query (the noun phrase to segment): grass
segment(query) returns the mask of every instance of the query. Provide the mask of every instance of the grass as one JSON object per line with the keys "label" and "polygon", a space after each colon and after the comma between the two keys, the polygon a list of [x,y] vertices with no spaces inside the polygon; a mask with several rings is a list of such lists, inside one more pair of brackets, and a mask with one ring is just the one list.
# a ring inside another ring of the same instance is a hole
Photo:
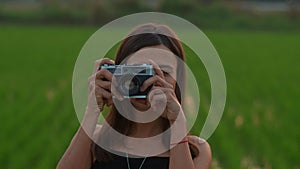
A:
{"label": "grass", "polygon": [[[221,58],[226,74],[228,90],[226,108],[218,128],[209,140],[213,154],[213,168],[299,168],[300,164],[298,158],[300,137],[298,119],[300,119],[298,102],[300,94],[299,84],[300,80],[299,56],[300,32],[270,32],[248,31],[212,31],[204,31],[216,48]],[[54,168],[70,141],[79,126],[73,107],[71,89],[73,67],[81,48],[89,37],[97,29],[92,27],[42,26],[0,25],[1,60],[0,65],[0,96],[1,109],[0,118],[1,122],[0,133],[0,168],[12,169],[37,168]],[[210,101],[210,86],[205,69],[201,62],[194,58],[186,58],[189,64],[199,80],[201,96],[201,106],[200,111],[207,112]],[[199,119],[198,125],[201,126],[203,119]],[[193,51],[187,51],[188,55]]]}

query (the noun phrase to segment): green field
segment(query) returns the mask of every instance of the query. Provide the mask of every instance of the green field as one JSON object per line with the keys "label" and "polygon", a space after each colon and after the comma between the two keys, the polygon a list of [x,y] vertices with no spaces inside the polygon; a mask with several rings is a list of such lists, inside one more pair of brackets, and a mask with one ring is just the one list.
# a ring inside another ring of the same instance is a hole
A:
{"label": "green field", "polygon": [[[222,119],[216,131],[209,140],[213,154],[213,168],[237,169],[257,168],[300,169],[299,154],[300,150],[299,101],[300,91],[299,87],[300,81],[300,52],[299,48],[300,40],[300,32],[270,32],[248,31],[218,31],[208,30],[204,32],[210,39],[219,53],[224,66],[227,80],[228,92],[226,106]],[[54,168],[71,140],[79,125],[73,106],[71,88],[73,67],[80,51],[85,42],[97,29],[92,27],[43,26],[0,25],[0,73],[1,77],[0,88],[1,119],[0,136],[0,169],[11,169]],[[210,94],[208,78],[200,74],[198,76],[204,81],[200,90],[202,111],[208,111]],[[187,58],[188,62],[194,71],[201,63]],[[201,65],[197,72],[203,72]]]}

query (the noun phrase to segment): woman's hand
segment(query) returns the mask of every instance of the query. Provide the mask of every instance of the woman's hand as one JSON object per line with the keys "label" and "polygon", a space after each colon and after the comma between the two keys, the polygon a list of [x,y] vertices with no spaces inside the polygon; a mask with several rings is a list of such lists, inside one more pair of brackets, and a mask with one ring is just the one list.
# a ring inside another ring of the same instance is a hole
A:
{"label": "woman's hand", "polygon": [[88,89],[89,94],[88,95],[88,102],[87,109],[95,111],[96,108],[97,112],[102,112],[105,105],[109,106],[113,104],[111,90],[111,83],[113,74],[106,69],[100,69],[99,71],[99,67],[105,64],[114,64],[114,61],[107,58],[102,58],[104,59],[96,60],[94,68],[93,75],[89,77],[88,84],[89,84]]}
{"label": "woman's hand", "polygon": [[146,80],[141,88],[141,91],[145,91],[147,88],[153,84],[153,86],[147,97],[148,100],[151,104],[151,108],[155,110],[159,106],[166,106],[165,110],[162,114],[162,118],[163,117],[167,119],[172,123],[175,121],[179,113],[182,113],[182,109],[180,104],[177,99],[175,92],[175,90],[176,80],[173,78],[169,76],[172,76],[162,71],[159,67],[155,62],[151,61],[153,68],[155,72],[155,76],[152,77]]}

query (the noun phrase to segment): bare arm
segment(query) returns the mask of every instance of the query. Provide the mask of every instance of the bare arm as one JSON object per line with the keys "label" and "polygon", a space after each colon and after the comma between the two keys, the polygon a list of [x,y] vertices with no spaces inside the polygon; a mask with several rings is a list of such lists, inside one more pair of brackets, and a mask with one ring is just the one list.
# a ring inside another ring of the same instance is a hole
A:
{"label": "bare arm", "polygon": [[[90,168],[92,163],[92,159],[91,146],[93,142],[92,140],[82,126],[81,125],[72,140],[69,146],[64,154],[60,160],[56,168],[59,169],[88,169]],[[96,116],[95,119],[97,119]],[[92,131],[93,130],[89,131],[92,132]]]}
{"label": "bare arm", "polygon": [[[95,134],[95,129],[97,125],[98,118],[105,105],[110,106],[112,103],[112,99],[110,91],[112,75],[110,72],[104,69],[98,70],[100,65],[107,64],[115,64],[112,60],[105,58],[96,61],[93,73],[93,75],[89,77],[88,84],[88,104],[80,127],[75,135],[66,151],[60,160],[56,168],[59,169],[87,169],[91,167],[93,158],[91,151],[91,146],[93,142],[92,138]],[[104,77],[107,80],[103,80]]]}

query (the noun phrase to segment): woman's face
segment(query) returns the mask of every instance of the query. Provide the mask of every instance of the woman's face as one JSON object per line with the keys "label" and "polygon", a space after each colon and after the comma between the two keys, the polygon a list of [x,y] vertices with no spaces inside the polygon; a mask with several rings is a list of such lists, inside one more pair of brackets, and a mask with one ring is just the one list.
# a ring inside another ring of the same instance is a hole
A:
{"label": "woman's face", "polygon": [[[171,84],[172,84],[174,90],[175,90],[177,69],[177,56],[176,56],[166,47],[162,45],[158,45],[160,46],[155,46],[147,47],[143,48],[131,55],[129,57],[126,62],[127,65],[138,64],[153,64],[153,62],[159,66],[164,75],[165,81]],[[150,108],[150,105],[147,99],[139,99],[133,98],[132,97],[131,102],[136,109],[140,111],[144,111]],[[154,86],[157,84],[153,84]]]}

